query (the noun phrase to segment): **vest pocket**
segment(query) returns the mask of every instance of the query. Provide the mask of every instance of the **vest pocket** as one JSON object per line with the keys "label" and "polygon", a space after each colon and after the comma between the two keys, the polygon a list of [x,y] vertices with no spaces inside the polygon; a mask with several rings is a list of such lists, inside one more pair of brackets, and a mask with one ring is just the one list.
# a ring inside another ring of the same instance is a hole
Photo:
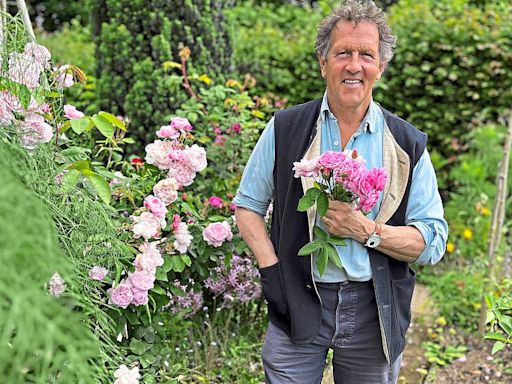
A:
{"label": "vest pocket", "polygon": [[409,326],[411,319],[411,303],[415,282],[415,277],[414,276],[404,279],[396,280],[392,280],[393,299],[394,299],[395,312],[398,324],[400,335],[403,337]]}
{"label": "vest pocket", "polygon": [[270,266],[259,269],[263,293],[268,305],[269,315],[270,319],[276,318],[282,321],[289,318],[286,300],[282,287],[281,267],[279,262]]}

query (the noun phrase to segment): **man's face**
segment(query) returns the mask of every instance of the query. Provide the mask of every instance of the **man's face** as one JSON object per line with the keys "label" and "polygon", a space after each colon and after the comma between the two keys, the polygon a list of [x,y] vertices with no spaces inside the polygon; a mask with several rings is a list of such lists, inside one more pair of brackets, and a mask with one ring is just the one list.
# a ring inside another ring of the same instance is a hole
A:
{"label": "man's face", "polygon": [[366,110],[370,102],[374,83],[381,77],[384,67],[381,63],[379,53],[379,35],[377,26],[373,23],[364,21],[357,24],[345,21],[339,21],[331,33],[331,45],[326,59],[319,57],[322,76],[326,81],[329,105],[333,112],[344,110],[357,110],[361,108]]}

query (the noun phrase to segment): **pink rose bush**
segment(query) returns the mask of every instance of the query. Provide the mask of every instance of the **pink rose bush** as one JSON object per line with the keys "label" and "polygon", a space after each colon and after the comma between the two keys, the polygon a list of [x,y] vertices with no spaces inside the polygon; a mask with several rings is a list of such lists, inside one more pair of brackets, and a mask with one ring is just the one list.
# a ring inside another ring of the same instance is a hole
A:
{"label": "pink rose bush", "polygon": [[203,239],[210,245],[215,247],[219,247],[226,241],[231,241],[233,236],[230,226],[226,220],[222,222],[212,223],[207,226],[203,231]]}
{"label": "pink rose bush", "polygon": [[[304,159],[293,164],[294,177],[312,177],[316,180],[315,186],[307,190],[305,194],[299,201],[297,209],[304,212],[316,204],[318,214],[322,217],[326,214],[330,200],[336,200],[351,204],[355,210],[359,210],[366,214],[370,212],[377,202],[386,184],[387,176],[385,169],[381,168],[366,169],[364,159],[354,150],[341,152],[327,151],[317,158],[310,160]],[[316,239],[302,247],[297,254],[303,256],[318,252],[316,259],[319,272],[322,276],[329,259],[336,267],[342,268],[335,246],[345,245],[344,240],[328,234],[319,227],[314,227]]]}

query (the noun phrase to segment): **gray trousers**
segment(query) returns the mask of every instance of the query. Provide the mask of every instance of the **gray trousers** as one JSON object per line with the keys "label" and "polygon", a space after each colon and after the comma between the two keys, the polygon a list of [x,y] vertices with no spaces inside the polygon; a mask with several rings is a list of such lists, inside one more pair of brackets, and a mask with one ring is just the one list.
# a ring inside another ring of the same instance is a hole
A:
{"label": "gray trousers", "polygon": [[397,382],[401,361],[401,356],[389,367],[383,352],[376,302],[372,282],[344,282],[329,284],[317,284],[322,302],[322,325],[318,336],[311,344],[297,345],[292,343],[286,333],[270,322],[262,352],[262,358],[267,383],[274,384],[312,384],[321,383],[328,350],[333,348],[333,371],[336,384],[393,384]]}

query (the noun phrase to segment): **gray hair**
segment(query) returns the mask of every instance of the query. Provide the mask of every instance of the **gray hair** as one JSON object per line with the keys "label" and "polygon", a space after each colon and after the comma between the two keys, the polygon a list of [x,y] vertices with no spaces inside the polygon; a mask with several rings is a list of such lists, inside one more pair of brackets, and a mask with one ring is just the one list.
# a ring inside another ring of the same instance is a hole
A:
{"label": "gray hair", "polygon": [[379,34],[379,54],[382,62],[387,63],[392,59],[396,43],[396,39],[385,19],[384,12],[376,6],[374,2],[370,0],[346,0],[322,21],[318,28],[316,42],[316,53],[326,59],[331,45],[331,34],[336,25],[340,21],[345,21],[358,23],[364,21],[370,22],[376,24]]}

